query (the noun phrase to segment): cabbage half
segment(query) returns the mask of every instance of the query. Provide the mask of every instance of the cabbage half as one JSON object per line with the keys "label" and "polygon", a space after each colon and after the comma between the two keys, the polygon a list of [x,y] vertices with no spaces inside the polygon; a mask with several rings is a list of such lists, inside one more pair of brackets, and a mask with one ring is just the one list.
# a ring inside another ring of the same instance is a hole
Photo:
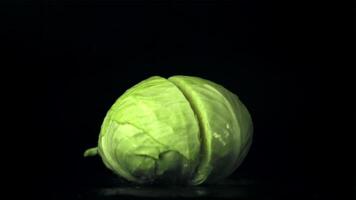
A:
{"label": "cabbage half", "polygon": [[245,157],[251,145],[253,129],[252,122],[249,112],[236,95],[232,93],[220,85],[201,78],[188,76],[173,76],[167,79],[158,76],[154,76],[139,83],[128,90],[115,102],[108,112],[102,125],[97,147],[89,149],[85,152],[84,156],[92,156],[98,153],[107,167],[120,176],[130,181],[138,183],[166,182],[176,184],[198,185],[204,182],[214,182],[229,176],[241,163]]}

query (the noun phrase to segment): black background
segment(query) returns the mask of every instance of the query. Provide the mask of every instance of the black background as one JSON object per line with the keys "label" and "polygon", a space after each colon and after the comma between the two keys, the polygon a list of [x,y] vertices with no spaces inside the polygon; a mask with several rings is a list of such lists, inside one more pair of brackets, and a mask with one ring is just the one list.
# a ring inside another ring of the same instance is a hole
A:
{"label": "black background", "polygon": [[10,66],[23,72],[25,84],[20,91],[24,97],[31,99],[31,122],[34,132],[26,134],[31,141],[31,156],[26,157],[31,178],[31,194],[44,195],[51,199],[72,198],[81,187],[108,187],[111,183],[102,179],[111,175],[99,159],[82,159],[83,150],[96,144],[102,120],[110,106],[124,91],[138,82],[153,75],[167,77],[178,74],[199,76],[221,84],[238,95],[248,108],[253,118],[255,131],[253,145],[245,161],[232,178],[244,177],[252,180],[271,182],[293,188],[304,198],[340,197],[345,198],[355,193],[355,147],[355,119],[354,42],[352,17],[347,16],[347,6],[329,5],[325,2],[309,1],[273,1],[244,0],[240,1],[197,1],[186,3],[179,1],[155,2],[123,1],[65,1],[11,2],[4,6],[4,28],[1,34],[6,41],[2,46],[8,54],[4,54],[11,62]]}

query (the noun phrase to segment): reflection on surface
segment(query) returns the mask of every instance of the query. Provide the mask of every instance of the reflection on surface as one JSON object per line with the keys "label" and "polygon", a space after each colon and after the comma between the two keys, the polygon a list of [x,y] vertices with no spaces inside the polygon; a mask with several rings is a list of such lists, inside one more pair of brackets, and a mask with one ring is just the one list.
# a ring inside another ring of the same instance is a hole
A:
{"label": "reflection on surface", "polygon": [[212,185],[196,186],[160,186],[156,185],[150,186],[121,186],[105,188],[96,189],[90,192],[89,196],[93,197],[96,196],[97,198],[104,199],[108,198],[109,199],[116,197],[117,198],[125,196],[128,197],[128,196],[140,198],[158,198],[203,198],[207,197],[242,199],[246,199],[254,196],[254,187],[250,186],[256,184],[255,182],[243,180],[237,181],[226,180],[220,183]]}
{"label": "reflection on surface", "polygon": [[321,199],[315,196],[315,191],[311,188],[308,189],[305,185],[291,180],[287,182],[283,181],[254,179],[242,177],[238,179],[231,180],[227,180],[214,184],[209,185],[189,186],[150,185],[135,185],[124,180],[111,177],[102,178],[98,177],[95,180],[95,184],[91,184],[78,188],[74,189],[73,194],[75,199],[83,200],[86,199],[114,200],[123,199],[204,199],[234,199],[238,200],[259,199],[315,199]]}
{"label": "reflection on surface", "polygon": [[219,187],[211,188],[213,187],[159,187],[161,188],[155,187],[135,187],[122,187],[102,189],[97,192],[101,196],[115,196],[126,195],[142,197],[203,197],[207,196],[212,197],[246,197],[248,193],[245,188]]}

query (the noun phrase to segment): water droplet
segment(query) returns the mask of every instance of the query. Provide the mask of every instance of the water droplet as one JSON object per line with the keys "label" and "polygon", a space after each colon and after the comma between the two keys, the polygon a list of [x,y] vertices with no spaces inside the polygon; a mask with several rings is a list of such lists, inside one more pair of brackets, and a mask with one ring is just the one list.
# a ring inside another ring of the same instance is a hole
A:
{"label": "water droplet", "polygon": [[222,144],[224,147],[226,144],[227,143],[223,141],[225,140],[223,140],[221,135],[215,132],[213,132],[213,137],[219,140]]}
{"label": "water droplet", "polygon": [[227,122],[226,127],[228,129],[230,129],[230,126]]}

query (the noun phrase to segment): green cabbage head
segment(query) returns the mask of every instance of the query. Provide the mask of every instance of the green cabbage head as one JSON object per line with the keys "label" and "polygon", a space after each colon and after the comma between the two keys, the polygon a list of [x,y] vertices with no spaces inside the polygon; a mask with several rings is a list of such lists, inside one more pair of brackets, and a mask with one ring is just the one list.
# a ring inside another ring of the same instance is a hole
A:
{"label": "green cabbage head", "polygon": [[253,129],[251,117],[247,109],[242,103],[237,96],[220,85],[205,79],[189,76],[173,76],[167,79],[157,76],[153,76],[137,84],[125,92],[112,106],[108,112],[102,124],[97,147],[88,149],[83,155],[87,156],[100,155],[105,166],[118,175],[132,182],[143,184],[157,182],[173,184],[199,185],[204,182],[214,182],[229,176],[241,163],[245,157],[251,145]]}

